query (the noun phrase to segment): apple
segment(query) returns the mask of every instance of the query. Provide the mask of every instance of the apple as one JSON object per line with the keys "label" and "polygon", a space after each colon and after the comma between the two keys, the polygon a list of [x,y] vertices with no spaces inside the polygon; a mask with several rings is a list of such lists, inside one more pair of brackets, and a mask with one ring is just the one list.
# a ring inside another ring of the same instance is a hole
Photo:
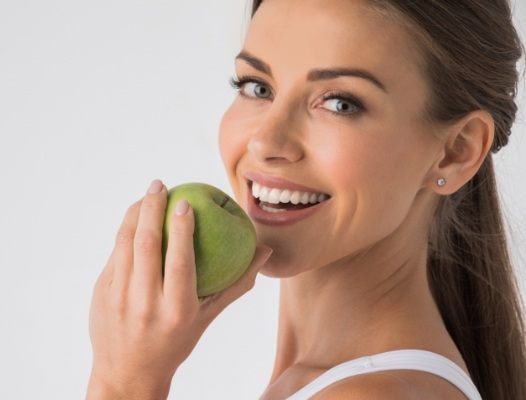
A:
{"label": "apple", "polygon": [[169,236],[169,225],[176,203],[181,199],[186,199],[193,209],[195,222],[195,226],[193,239],[197,281],[197,293],[200,298],[220,291],[231,285],[241,277],[247,269],[253,259],[256,248],[256,230],[250,219],[243,209],[228,195],[216,187],[205,183],[192,182],[175,186],[168,191],[168,197],[164,220],[162,241],[163,271],[164,277],[164,262]]}

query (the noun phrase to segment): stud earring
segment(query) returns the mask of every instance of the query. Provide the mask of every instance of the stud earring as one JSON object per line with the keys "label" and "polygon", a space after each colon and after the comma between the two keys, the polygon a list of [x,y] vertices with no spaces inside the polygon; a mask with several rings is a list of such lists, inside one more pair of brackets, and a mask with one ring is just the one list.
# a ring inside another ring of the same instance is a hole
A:
{"label": "stud earring", "polygon": [[446,179],[442,178],[438,178],[440,179],[437,179],[437,185],[441,187],[445,185],[446,183]]}

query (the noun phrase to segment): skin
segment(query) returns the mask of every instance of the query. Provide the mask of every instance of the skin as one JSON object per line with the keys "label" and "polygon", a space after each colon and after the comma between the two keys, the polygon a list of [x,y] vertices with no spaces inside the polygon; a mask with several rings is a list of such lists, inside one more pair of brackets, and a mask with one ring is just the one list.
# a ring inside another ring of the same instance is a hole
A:
{"label": "skin", "polygon": [[227,306],[253,287],[258,269],[265,261],[272,251],[265,246],[258,246],[253,260],[244,276],[231,286],[219,293],[198,299],[196,288],[196,273],[193,243],[193,235],[195,224],[193,210],[188,207],[172,214],[166,257],[164,279],[161,272],[161,244],[162,230],[167,202],[167,187],[159,180],[154,180],[144,197],[130,206],[116,235],[115,245],[106,265],[95,283],[90,311],[90,337],[93,348],[93,363],[86,396],[86,400],[154,400],[165,399],[168,395],[172,378],[180,364],[189,356],[204,331],[217,315]]}
{"label": "skin", "polygon": [[[248,170],[285,178],[329,194],[331,198],[320,211],[308,218],[289,226],[268,226],[255,222],[259,242],[275,250],[259,272],[280,279],[280,297],[278,343],[273,373],[262,399],[284,398],[336,364],[365,355],[403,348],[417,348],[436,352],[449,358],[467,372],[466,365],[445,327],[430,291],[426,275],[427,235],[433,211],[439,198],[454,193],[475,175],[487,154],[493,141],[494,123],[489,113],[479,109],[453,123],[445,125],[432,124],[423,119],[423,107],[432,90],[419,66],[419,56],[409,34],[393,20],[387,20],[371,12],[364,1],[332,0],[265,0],[248,27],[243,49],[272,67],[272,76],[257,69],[243,58],[235,61],[236,76],[253,76],[265,84],[246,83],[224,115],[220,125],[219,144],[222,158],[237,201],[247,210],[248,189],[243,174]],[[397,389],[401,398],[464,398],[454,386],[433,375],[414,371],[392,371],[343,380],[315,398],[332,398],[353,394],[358,398],[397,398]],[[308,82],[305,77],[312,68],[353,67],[367,70],[382,82],[386,92],[361,77],[342,77],[326,81]],[[340,111],[346,100],[323,100],[323,96],[334,90],[348,92],[362,101],[366,109],[359,112],[351,103],[349,111]],[[442,176],[448,181],[444,187],[437,186],[436,180]],[[378,387],[387,388],[379,394]]]}
{"label": "skin", "polygon": [[[192,208],[172,216],[163,279],[161,242],[167,199],[167,187],[155,180],[143,198],[130,206],[117,233],[114,248],[94,286],[89,325],[93,362],[86,399],[142,400],[167,398],[174,373],[189,355],[210,323],[230,304],[252,288],[258,271],[281,280],[278,341],[274,370],[262,400],[285,398],[332,366],[363,355],[401,348],[420,348],[443,354],[466,370],[465,364],[444,326],[425,279],[426,235],[437,198],[455,192],[476,174],[490,148],[494,133],[493,118],[480,109],[446,126],[433,126],[422,119],[422,106],[430,92],[409,35],[392,21],[380,20],[359,1],[337,0],[266,0],[249,27],[243,48],[272,66],[273,78],[255,69],[244,60],[236,60],[237,75],[249,74],[263,81],[271,96],[254,100],[254,84],[248,84],[226,112],[221,122],[219,139],[222,158],[238,201],[247,210],[247,189],[243,174],[247,169],[282,177],[332,195],[320,211],[307,219],[285,227],[270,227],[255,223],[259,242],[254,260],[243,277],[224,291],[205,298],[197,298],[193,242],[194,216]],[[392,371],[348,378],[318,393],[314,399],[463,399],[462,395],[448,383],[432,374],[410,371]],[[330,81],[305,82],[307,70],[324,67],[350,67],[366,69],[384,83],[386,93],[362,78],[340,78]],[[365,111],[355,114],[354,105],[342,112],[342,100],[321,100],[331,90],[348,91],[364,103]],[[444,188],[434,185],[439,176],[448,179]]]}

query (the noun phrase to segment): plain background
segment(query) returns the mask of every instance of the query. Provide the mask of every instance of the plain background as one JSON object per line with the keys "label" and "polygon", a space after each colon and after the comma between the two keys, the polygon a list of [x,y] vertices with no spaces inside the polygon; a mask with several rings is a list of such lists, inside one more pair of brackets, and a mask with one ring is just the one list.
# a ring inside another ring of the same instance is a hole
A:
{"label": "plain background", "polygon": [[[236,94],[227,82],[234,70],[234,58],[241,47],[247,19],[247,0],[198,1],[48,0],[0,0],[0,271],[0,399],[83,399],[91,366],[91,348],[88,332],[88,314],[93,284],[110,254],[116,231],[128,206],[143,196],[152,178],[161,178],[169,187],[188,181],[210,182],[231,194],[216,144],[220,118]],[[235,302],[213,322],[186,363],[179,369],[172,384],[171,399],[252,399],[262,393],[270,376],[275,349],[277,321],[278,281],[260,275],[254,290]],[[522,82],[520,97],[521,110],[509,145],[495,157],[513,258],[525,286],[526,218],[526,149],[525,96]],[[515,17],[523,39],[526,35],[526,3],[517,0]]]}

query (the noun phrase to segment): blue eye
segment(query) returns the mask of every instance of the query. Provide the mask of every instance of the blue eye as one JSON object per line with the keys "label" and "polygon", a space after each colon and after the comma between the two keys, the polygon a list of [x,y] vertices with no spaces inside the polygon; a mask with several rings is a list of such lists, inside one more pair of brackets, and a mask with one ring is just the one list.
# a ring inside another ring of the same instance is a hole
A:
{"label": "blue eye", "polygon": [[[253,98],[259,98],[264,99],[269,97],[270,92],[264,83],[254,78],[246,77],[242,77],[238,79],[231,77],[230,82],[231,86],[240,92],[242,96]],[[247,87],[254,91],[255,95],[247,95],[244,91]]]}
{"label": "blue eye", "polygon": [[345,93],[331,93],[323,97],[324,103],[329,101],[336,107],[336,111],[328,110],[338,115],[353,115],[361,112],[365,110],[365,109],[361,102],[350,95]]}
{"label": "blue eye", "polygon": [[[365,111],[363,103],[354,96],[348,93],[340,92],[331,92],[323,97],[323,102],[331,101],[332,104],[336,105],[336,110],[332,110],[328,109],[328,111],[338,116],[349,117],[353,117]],[[239,77],[241,78],[230,77],[230,85],[240,93],[244,97],[255,99],[268,99],[270,92],[265,83],[254,77]],[[247,94],[244,90],[247,88],[254,91],[254,95]]]}

